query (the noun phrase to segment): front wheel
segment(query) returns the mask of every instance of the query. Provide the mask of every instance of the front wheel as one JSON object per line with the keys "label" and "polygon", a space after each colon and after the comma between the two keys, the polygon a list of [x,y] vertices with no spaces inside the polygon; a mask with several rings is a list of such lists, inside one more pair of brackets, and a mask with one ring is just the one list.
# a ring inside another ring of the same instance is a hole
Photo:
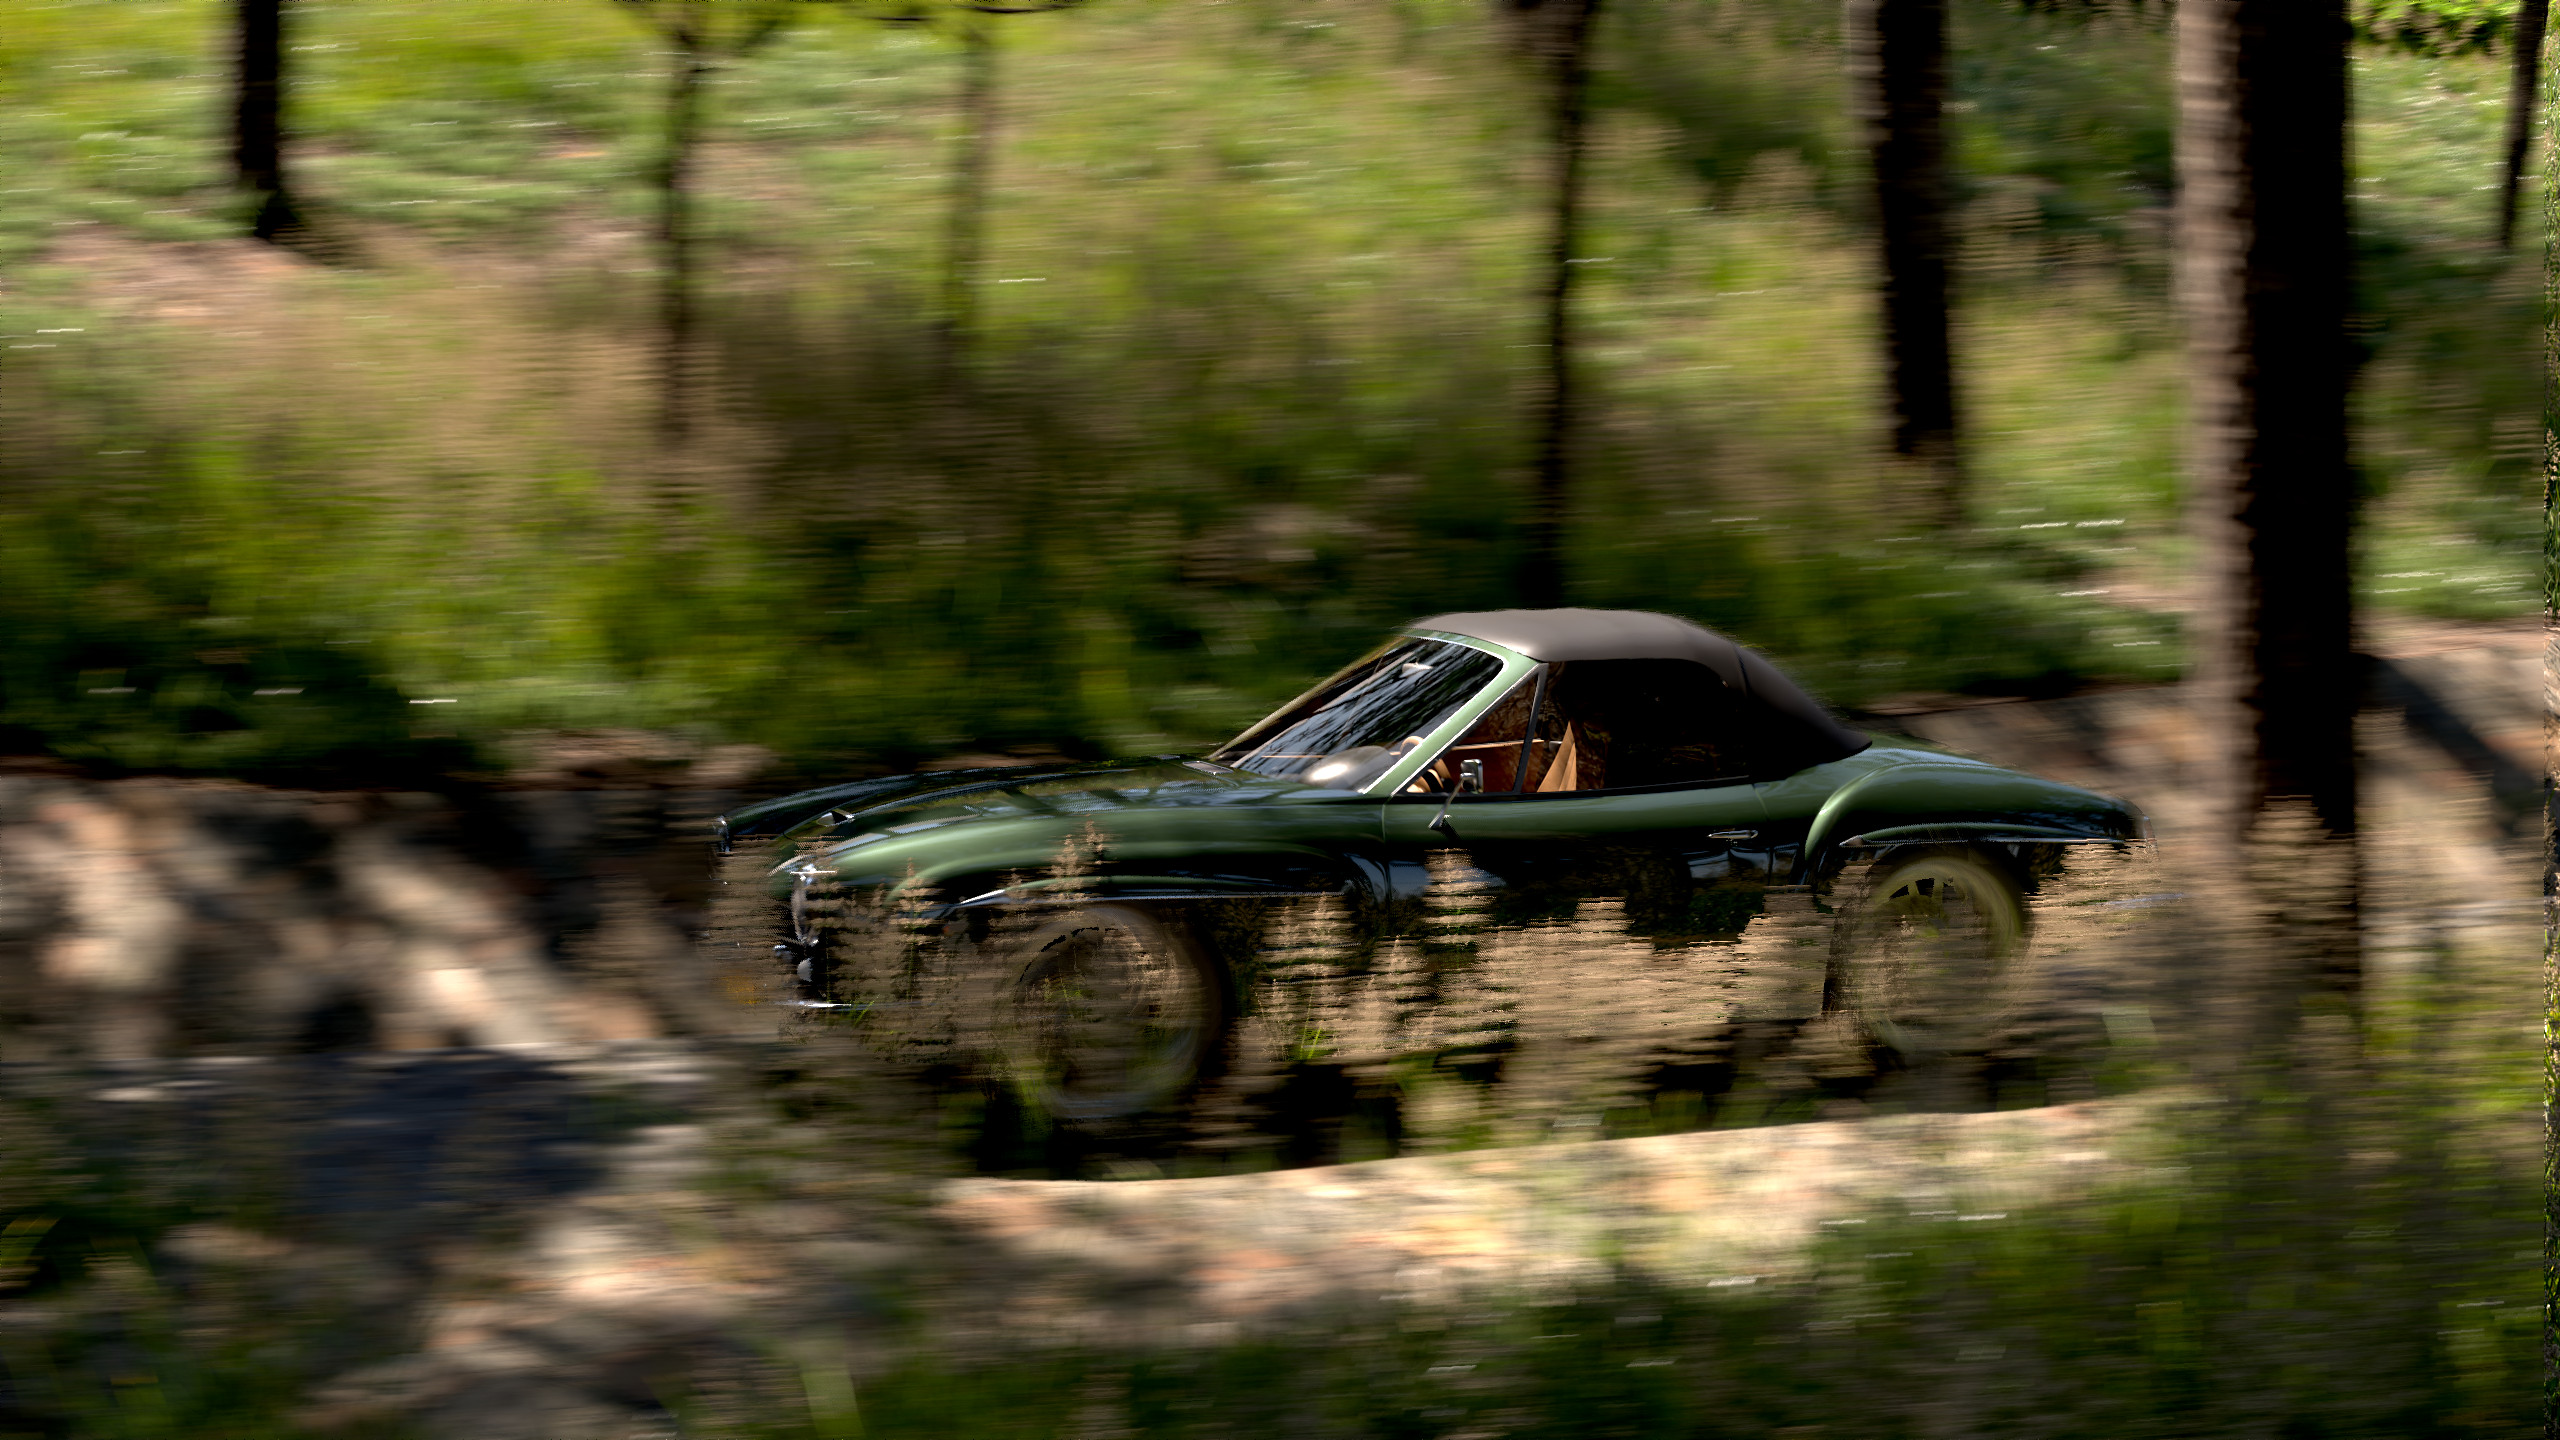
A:
{"label": "front wheel", "polygon": [[1010,948],[1017,959],[1000,998],[1002,1050],[1008,1077],[1021,1099],[1044,1114],[1066,1121],[1106,1120],[1164,1108],[1193,1086],[1212,1055],[1225,1018],[1225,987],[1205,948],[1184,928],[1131,905],[1099,904],[1079,908],[1033,931]]}
{"label": "front wheel", "polygon": [[1944,848],[1881,861],[1840,914],[1825,991],[1825,1012],[1850,1021],[1863,1039],[1895,1056],[1903,1069],[1923,1070],[1981,1051],[1990,1036],[2010,964],[2024,947],[2027,918],[2020,885],[2005,867],[1976,851]]}

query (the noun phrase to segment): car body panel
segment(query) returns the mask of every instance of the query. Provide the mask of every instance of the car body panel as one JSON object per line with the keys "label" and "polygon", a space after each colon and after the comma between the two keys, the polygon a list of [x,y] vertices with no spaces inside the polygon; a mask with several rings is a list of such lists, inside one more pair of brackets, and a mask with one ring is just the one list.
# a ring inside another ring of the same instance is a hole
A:
{"label": "car body panel", "polygon": [[1378,803],[1351,792],[1270,780],[1240,772],[1210,773],[1178,762],[1145,762],[1035,775],[914,794],[844,817],[773,868],[768,889],[785,894],[812,866],[845,887],[886,887],[893,896],[930,897],[972,878],[1027,895],[1072,878],[1109,888],[1142,873],[1153,891],[1166,892],[1188,876],[1203,894],[1233,895],[1258,886],[1278,894],[1341,886],[1357,875],[1339,854],[1341,847],[1376,848]]}
{"label": "car body panel", "polygon": [[1444,796],[1395,796],[1386,803],[1384,829],[1390,843],[1479,845],[1631,838],[1705,837],[1715,831],[1757,827],[1767,814],[1760,786],[1748,783],[1639,792],[1603,792],[1491,797],[1460,795],[1448,808],[1446,838],[1438,838],[1428,827]]}
{"label": "car body panel", "polygon": [[[1938,751],[1878,746],[1853,757],[1803,771],[1768,786],[1765,795],[1775,814],[1789,818],[1781,830],[1791,830],[1793,817],[1804,816],[1802,833],[1779,836],[1800,846],[1804,874],[1819,875],[1845,841],[1861,839],[1872,849],[1877,843],[1939,843],[1920,838],[1930,826],[1958,825],[1968,829],[1946,832],[1984,842],[2135,841],[2141,837],[2141,817],[2123,802],[2086,790]],[[1906,831],[1914,832],[1899,842],[1888,838]]]}

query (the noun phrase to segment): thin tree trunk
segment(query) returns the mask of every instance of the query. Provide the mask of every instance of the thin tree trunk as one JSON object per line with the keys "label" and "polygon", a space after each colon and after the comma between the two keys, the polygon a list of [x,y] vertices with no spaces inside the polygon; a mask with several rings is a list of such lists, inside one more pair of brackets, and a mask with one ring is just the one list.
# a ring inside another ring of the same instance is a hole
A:
{"label": "thin tree trunk", "polygon": [[975,344],[987,208],[989,204],[998,120],[998,42],[992,21],[964,12],[960,17],[964,69],[946,229],[940,324],[941,358],[947,384],[963,383]]}
{"label": "thin tree trunk", "polygon": [[283,0],[237,0],[238,62],[235,119],[235,176],[249,209],[251,235],[271,243],[299,226],[285,180],[281,111],[283,71]]}
{"label": "thin tree trunk", "polygon": [[2560,695],[2560,95],[2543,101],[2551,110],[2542,117],[2545,314],[2543,411],[2545,488],[2543,552],[2545,645],[2543,656],[2545,762],[2543,828],[2545,949],[2544,964],[2543,1084],[2545,1209],[2544,1214],[2542,1358],[2546,1435],[2560,1435],[2560,705],[2551,698]]}
{"label": "thin tree trunk", "polygon": [[2548,0],[2519,0],[2512,38],[2513,62],[2503,178],[2496,244],[2501,252],[2512,248],[2526,162],[2538,104],[2541,53],[2548,19]]}
{"label": "thin tree trunk", "polygon": [[670,36],[676,49],[666,100],[664,149],[660,169],[660,215],[659,219],[661,343],[660,428],[663,439],[681,444],[691,433],[695,395],[693,244],[690,188],[693,153],[698,133],[702,84],[708,72],[703,29],[707,19],[697,6]]}
{"label": "thin tree trunk", "polygon": [[1550,231],[1543,291],[1544,375],[1536,410],[1532,505],[1517,589],[1522,605],[1546,608],[1564,603],[1564,526],[1570,501],[1574,442],[1580,416],[1574,366],[1573,298],[1586,141],[1590,35],[1601,0],[1547,0],[1522,8],[1538,67],[1546,79],[1550,112]]}
{"label": "thin tree trunk", "polygon": [[2350,540],[2355,491],[2348,446],[2350,257],[2346,207],[2347,27],[2342,0],[2182,0],[2177,17],[2179,294],[2188,330],[2190,503],[2202,540],[2207,591],[2195,638],[2197,690],[2215,767],[2213,868],[2236,881],[2229,932],[2235,959],[2264,962],[2247,1007],[2253,1039],[2289,1035],[2304,1012],[2352,1025],[2360,978],[2354,724],[2363,678],[2352,644]]}
{"label": "thin tree trunk", "polygon": [[1922,504],[1934,523],[1951,526],[1961,523],[1965,489],[1951,343],[1948,214],[1951,202],[1943,121],[1946,80],[1946,0],[1847,0],[1844,19],[1860,113],[1865,123],[1874,181],[1883,281],[1883,319],[1894,422],[1891,447],[1923,489]]}

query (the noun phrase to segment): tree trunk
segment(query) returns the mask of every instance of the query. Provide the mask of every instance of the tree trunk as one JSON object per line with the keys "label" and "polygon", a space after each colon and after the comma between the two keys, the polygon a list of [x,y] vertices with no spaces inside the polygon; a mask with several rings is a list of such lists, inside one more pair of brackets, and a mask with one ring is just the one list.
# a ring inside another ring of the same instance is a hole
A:
{"label": "tree trunk", "polygon": [[[2546,1434],[2560,1432],[2560,707],[2550,697],[2560,696],[2560,113],[2542,116],[2544,260],[2544,532],[2543,537],[2544,627],[2543,675],[2544,695],[2543,911],[2545,922],[2543,1055],[2544,1153],[2544,1281],[2542,1341]],[[2560,112],[2560,96],[2543,102]]]}
{"label": "tree trunk", "polygon": [[1574,441],[1579,419],[1574,369],[1572,308],[1586,139],[1590,35],[1601,0],[1512,0],[1526,48],[1544,82],[1549,109],[1550,229],[1542,298],[1544,369],[1533,421],[1535,427],[1532,505],[1516,587],[1522,605],[1546,608],[1564,603],[1564,526],[1570,500]]}
{"label": "tree trunk", "polygon": [[2538,107],[2540,60],[2548,17],[2548,0],[2519,0],[2511,41],[2514,48],[2503,179],[2495,243],[2501,252],[2512,249],[2526,160]]}
{"label": "tree trunk", "polygon": [[661,320],[660,431],[666,442],[681,443],[691,434],[695,396],[693,245],[690,199],[691,162],[698,133],[702,85],[709,68],[704,30],[707,18],[696,3],[681,25],[669,28],[668,38],[674,43],[674,63],[666,98],[664,150],[660,167],[660,316]]}
{"label": "tree trunk", "polygon": [[1936,525],[1960,525],[1965,494],[1950,336],[1948,211],[1951,203],[1943,122],[1946,81],[1946,0],[1847,0],[1844,22],[1859,113],[1864,123],[1873,172],[1883,283],[1883,320],[1894,421],[1891,449],[1921,490],[1921,504]]}
{"label": "tree trunk", "polygon": [[964,73],[946,227],[940,323],[941,357],[946,385],[963,384],[975,344],[987,208],[989,204],[997,122],[998,42],[991,20],[964,12],[959,18],[964,55]]}
{"label": "tree trunk", "polygon": [[235,176],[249,213],[251,235],[271,243],[300,225],[286,185],[282,152],[283,0],[237,0],[238,63],[235,114]]}
{"label": "tree trunk", "polygon": [[2216,872],[2237,881],[2229,930],[2236,960],[2263,960],[2247,1009],[2257,1039],[2286,1035],[2305,1012],[2351,1026],[2360,978],[2354,727],[2363,681],[2352,643],[2350,540],[2355,489],[2348,448],[2350,256],[2346,207],[2347,27],[2342,0],[2182,0],[2176,20],[2179,127],[2178,285],[2188,333],[2190,503],[2203,544],[2206,590],[2195,637],[2197,691],[2211,747],[2218,816],[2207,855]]}

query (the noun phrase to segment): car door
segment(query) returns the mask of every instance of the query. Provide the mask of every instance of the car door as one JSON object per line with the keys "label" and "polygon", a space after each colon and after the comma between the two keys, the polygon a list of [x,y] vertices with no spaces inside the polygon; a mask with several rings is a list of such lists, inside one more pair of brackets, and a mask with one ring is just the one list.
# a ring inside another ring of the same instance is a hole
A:
{"label": "car door", "polygon": [[[1583,899],[1623,900],[1629,931],[1668,939],[1736,934],[1758,909],[1772,858],[1761,843],[1767,815],[1760,791],[1759,733],[1752,706],[1706,667],[1687,660],[1633,659],[1543,664],[1423,771],[1405,792],[1388,798],[1383,828],[1390,844],[1402,848],[1454,847],[1503,886],[1497,909],[1513,920],[1562,915]],[[1483,767],[1484,790],[1461,789],[1468,759]]]}

